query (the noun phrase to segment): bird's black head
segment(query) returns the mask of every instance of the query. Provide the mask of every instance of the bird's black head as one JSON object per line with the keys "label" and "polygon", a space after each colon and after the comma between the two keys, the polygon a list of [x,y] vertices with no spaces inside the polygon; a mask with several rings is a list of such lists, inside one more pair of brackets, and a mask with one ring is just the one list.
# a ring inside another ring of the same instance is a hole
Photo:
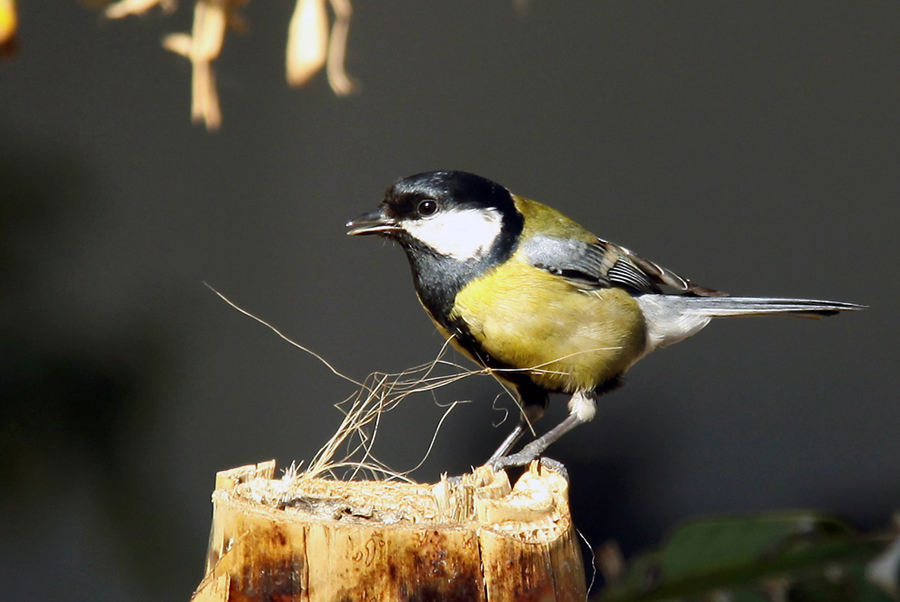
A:
{"label": "bird's black head", "polygon": [[457,171],[439,171],[417,174],[400,180],[387,190],[378,209],[359,217],[348,224],[350,235],[378,234],[396,240],[412,255],[420,253],[442,256],[460,262],[480,261],[493,254],[498,246],[514,244],[522,228],[522,218],[516,209],[512,196],[507,189],[494,182],[473,174]]}
{"label": "bird's black head", "polygon": [[523,217],[517,210],[511,193],[505,188],[480,176],[458,171],[440,171],[414,175],[400,180],[387,190],[379,208],[348,223],[349,235],[377,234],[396,241],[404,248],[409,259],[420,298],[435,319],[441,322],[452,307],[455,296],[462,287],[491,267],[505,262],[515,250],[523,227]]}

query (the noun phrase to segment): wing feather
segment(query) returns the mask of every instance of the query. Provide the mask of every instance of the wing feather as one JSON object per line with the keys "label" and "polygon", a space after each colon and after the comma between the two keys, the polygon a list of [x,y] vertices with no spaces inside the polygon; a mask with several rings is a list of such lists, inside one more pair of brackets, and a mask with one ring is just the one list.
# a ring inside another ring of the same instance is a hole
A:
{"label": "wing feather", "polygon": [[591,242],[536,235],[523,244],[524,255],[531,265],[567,279],[578,287],[598,288],[621,287],[636,295],[661,293],[660,286],[668,286],[684,294],[695,296],[724,296],[720,292],[700,286],[651,261],[642,258],[625,248],[601,239]]}

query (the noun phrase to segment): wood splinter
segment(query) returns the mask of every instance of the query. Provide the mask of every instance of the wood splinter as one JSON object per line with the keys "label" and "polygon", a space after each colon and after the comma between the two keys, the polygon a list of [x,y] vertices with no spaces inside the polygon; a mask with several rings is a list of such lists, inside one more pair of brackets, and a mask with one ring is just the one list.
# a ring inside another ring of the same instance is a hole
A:
{"label": "wood splinter", "polygon": [[568,507],[568,483],[563,476],[534,462],[512,488],[505,472],[496,473],[484,466],[458,479],[444,479],[434,485],[376,481],[338,481],[287,475],[276,480],[274,460],[218,473],[213,498],[214,510],[206,573],[191,601],[197,602],[301,601],[305,602],[348,601],[459,600],[497,602],[534,600],[583,602],[586,595],[584,567]]}

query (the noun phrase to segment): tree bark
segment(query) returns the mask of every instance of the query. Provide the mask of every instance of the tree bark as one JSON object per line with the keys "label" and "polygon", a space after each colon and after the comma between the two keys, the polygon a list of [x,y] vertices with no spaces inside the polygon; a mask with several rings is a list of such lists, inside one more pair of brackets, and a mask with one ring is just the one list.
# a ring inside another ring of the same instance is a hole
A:
{"label": "tree bark", "polygon": [[206,575],[192,598],[193,602],[297,601],[321,602],[457,600],[498,602],[535,600],[583,602],[586,595],[584,567],[568,507],[568,483],[562,475],[534,462],[511,489],[506,473],[482,467],[465,476],[431,485],[378,481],[339,481],[298,476],[274,479],[274,460],[218,473],[213,498],[214,512]]}

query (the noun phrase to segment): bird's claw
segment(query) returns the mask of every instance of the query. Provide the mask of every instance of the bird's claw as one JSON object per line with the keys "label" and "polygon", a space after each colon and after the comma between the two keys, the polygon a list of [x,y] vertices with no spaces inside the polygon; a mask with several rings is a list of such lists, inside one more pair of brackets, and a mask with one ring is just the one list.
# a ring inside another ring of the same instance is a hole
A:
{"label": "bird's claw", "polygon": [[540,460],[540,464],[542,468],[550,470],[556,473],[564,479],[568,484],[569,478],[568,472],[564,464],[556,460],[546,457],[542,457]]}
{"label": "bird's claw", "polygon": [[487,465],[496,472],[498,472],[507,468],[525,466],[536,460],[540,460],[541,467],[545,468],[557,473],[567,481],[569,480],[568,471],[562,463],[556,460],[546,457],[540,457],[540,451],[533,449],[529,449],[530,446],[526,446],[521,451],[494,459],[488,461]]}
{"label": "bird's claw", "polygon": [[518,452],[490,460],[487,464],[496,472],[507,468],[525,466],[539,457],[539,452],[532,452],[528,450],[528,445],[524,449]]}

